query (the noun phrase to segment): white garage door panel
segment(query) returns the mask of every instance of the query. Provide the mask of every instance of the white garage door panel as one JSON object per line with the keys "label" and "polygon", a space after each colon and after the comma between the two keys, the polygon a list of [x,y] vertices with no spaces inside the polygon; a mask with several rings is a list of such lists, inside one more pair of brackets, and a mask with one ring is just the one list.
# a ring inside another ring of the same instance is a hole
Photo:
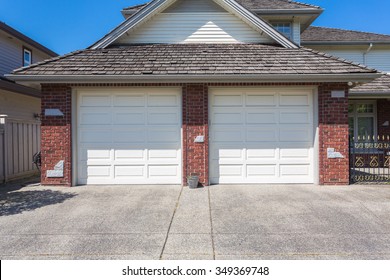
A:
{"label": "white garage door panel", "polygon": [[115,89],[102,91],[96,90],[85,90],[78,93],[78,127],[77,131],[78,145],[78,184],[181,184],[181,96],[180,90],[175,88],[163,89],[154,88],[142,89]]}
{"label": "white garage door panel", "polygon": [[210,129],[210,177],[211,183],[314,183],[314,119],[313,96],[312,90],[306,89],[233,89],[211,88],[210,111],[211,124]]}

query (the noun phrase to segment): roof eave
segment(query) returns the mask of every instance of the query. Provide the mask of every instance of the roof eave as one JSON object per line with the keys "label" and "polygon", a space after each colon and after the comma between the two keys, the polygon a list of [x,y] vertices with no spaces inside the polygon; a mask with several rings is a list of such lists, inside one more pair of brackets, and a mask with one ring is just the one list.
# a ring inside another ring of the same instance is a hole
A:
{"label": "roof eave", "polygon": [[13,36],[27,44],[28,44],[46,54],[53,57],[58,56],[58,54],[39,43],[20,32],[14,29],[6,24],[2,22],[0,22],[0,30],[2,30],[7,33]]}
{"label": "roof eave", "polygon": [[116,83],[120,82],[123,83],[172,82],[233,82],[276,82],[280,83],[301,82],[357,82],[366,83],[380,77],[383,74],[377,73],[353,73],[349,74],[265,74],[239,75],[78,75],[19,75],[11,74],[7,75],[8,78],[21,83],[35,84],[48,83]]}
{"label": "roof eave", "polygon": [[41,93],[39,90],[32,88],[27,87],[19,84],[17,84],[11,81],[7,81],[0,79],[0,89],[3,90],[28,96],[39,98],[41,98]]}

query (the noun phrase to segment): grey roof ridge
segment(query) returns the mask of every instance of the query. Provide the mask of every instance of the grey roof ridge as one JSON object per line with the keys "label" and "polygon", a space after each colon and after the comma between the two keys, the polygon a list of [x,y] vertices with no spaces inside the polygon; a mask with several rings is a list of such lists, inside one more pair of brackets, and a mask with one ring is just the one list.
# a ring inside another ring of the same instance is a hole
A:
{"label": "grey roof ridge", "polygon": [[[297,1],[294,1],[288,0],[289,3],[292,3],[306,6],[311,8],[322,9],[322,7],[315,5],[301,2]],[[139,8],[141,8],[146,5],[150,3],[150,1],[143,4],[139,4],[123,8],[124,11]],[[254,9],[254,11],[260,10],[258,11],[265,10],[263,9]],[[269,10],[273,10],[271,9],[266,9]],[[273,9],[276,10],[278,9]],[[299,10],[298,8],[297,10]]]}
{"label": "grey roof ridge", "polygon": [[18,72],[33,68],[46,64],[63,59],[86,51],[85,49],[83,50],[79,50],[59,56],[51,58],[32,64],[31,65],[18,68],[12,71],[12,74],[18,74]]}
{"label": "grey roof ridge", "polygon": [[301,5],[303,5],[314,8],[318,9],[322,9],[321,7],[316,5],[304,3],[303,2],[295,1],[288,0],[289,3],[293,3]]}
{"label": "grey roof ridge", "polygon": [[345,59],[331,55],[330,54],[315,50],[306,47],[302,47],[299,49],[303,49],[305,50],[321,56],[335,60],[341,62],[347,63],[347,64],[359,67],[378,73],[380,73],[381,72],[373,68],[368,67],[365,65],[358,63]]}
{"label": "grey roof ridge", "polygon": [[347,29],[332,27],[316,26],[312,26],[314,25],[310,26],[311,27],[317,28],[330,29],[341,31],[355,32],[359,33],[363,33],[377,35],[385,36],[389,36],[390,39],[390,34],[385,34],[381,33],[371,32],[355,30]]}

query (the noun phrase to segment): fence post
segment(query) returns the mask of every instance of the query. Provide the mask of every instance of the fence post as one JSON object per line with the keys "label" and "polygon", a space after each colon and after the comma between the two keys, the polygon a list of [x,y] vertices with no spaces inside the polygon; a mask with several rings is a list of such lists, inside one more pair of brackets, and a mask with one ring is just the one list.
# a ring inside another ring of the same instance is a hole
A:
{"label": "fence post", "polygon": [[7,144],[7,135],[6,118],[9,116],[5,115],[0,115],[0,131],[2,131],[3,143],[2,151],[2,155],[3,155],[1,159],[3,163],[3,171],[2,169],[3,175],[3,183],[6,183],[7,181],[7,171],[8,173],[7,166],[8,164],[6,160]]}

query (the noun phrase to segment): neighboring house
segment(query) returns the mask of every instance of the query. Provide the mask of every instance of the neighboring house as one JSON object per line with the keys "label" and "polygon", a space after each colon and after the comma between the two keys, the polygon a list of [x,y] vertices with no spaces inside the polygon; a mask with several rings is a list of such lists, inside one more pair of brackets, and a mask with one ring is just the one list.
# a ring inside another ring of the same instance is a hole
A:
{"label": "neighboring house", "polygon": [[[385,73],[390,73],[390,35],[386,35],[330,28],[318,27],[309,27],[303,33],[301,37],[302,45],[323,52],[374,68]],[[359,138],[367,138],[374,135],[384,136],[388,137],[390,134],[390,104],[389,100],[390,96],[390,75],[385,75],[370,83],[355,87],[350,90],[349,100],[349,121],[350,137]]]}
{"label": "neighboring house", "polygon": [[20,85],[4,77],[4,75],[9,73],[16,68],[24,66],[28,66],[34,63],[56,56],[57,54],[19,32],[2,22],[0,22],[0,183],[6,181],[34,174],[37,170],[32,162],[33,154],[40,150],[40,123],[39,118],[41,111],[41,94],[39,90]]}
{"label": "neighboring house", "polygon": [[187,175],[198,174],[202,184],[233,183],[282,183],[349,184],[349,137],[348,124],[349,92],[351,87],[370,82],[382,76],[378,71],[316,51],[300,47],[301,35],[322,12],[322,8],[285,0],[153,0],[149,4],[128,8],[121,12],[128,19],[89,48],[15,71],[9,77],[21,83],[42,88],[42,162],[42,184],[47,185],[117,184],[185,184]]}

